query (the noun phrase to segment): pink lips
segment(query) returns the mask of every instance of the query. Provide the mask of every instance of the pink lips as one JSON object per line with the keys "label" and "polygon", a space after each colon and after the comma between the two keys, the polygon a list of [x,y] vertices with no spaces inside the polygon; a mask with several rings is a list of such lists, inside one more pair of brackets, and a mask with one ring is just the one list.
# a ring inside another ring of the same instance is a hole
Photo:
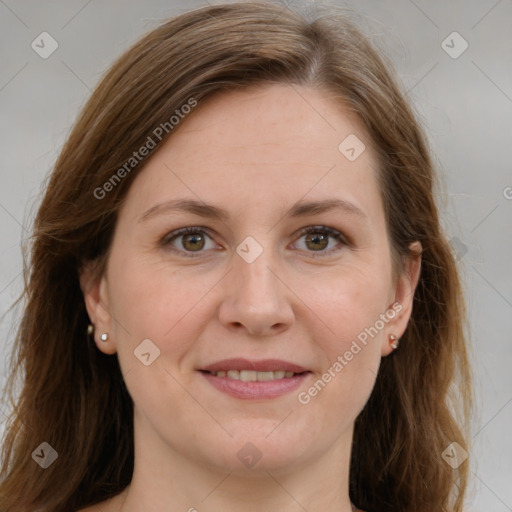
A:
{"label": "pink lips", "polygon": [[[216,362],[201,369],[201,373],[211,385],[220,391],[235,398],[257,400],[275,398],[290,392],[298,388],[310,372],[301,366],[281,360],[271,359],[256,361],[251,361],[244,359],[229,359]],[[247,382],[214,375],[209,372],[226,372],[231,370],[246,370],[258,372],[273,372],[277,371],[294,372],[294,376],[265,381]]]}
{"label": "pink lips", "polygon": [[257,361],[250,361],[246,359],[238,358],[236,359],[228,359],[217,362],[200,369],[210,372],[236,370],[249,370],[263,372],[277,371],[281,370],[286,371],[291,371],[295,373],[307,372],[307,369],[295,364],[280,360],[274,359],[269,359]]}

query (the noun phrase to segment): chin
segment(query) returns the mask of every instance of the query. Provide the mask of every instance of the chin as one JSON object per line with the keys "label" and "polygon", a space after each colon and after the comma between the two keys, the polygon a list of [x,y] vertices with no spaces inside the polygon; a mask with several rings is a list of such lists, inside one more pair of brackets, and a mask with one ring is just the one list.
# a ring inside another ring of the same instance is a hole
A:
{"label": "chin", "polygon": [[207,452],[202,452],[203,462],[219,470],[247,476],[260,474],[268,477],[267,472],[279,472],[308,461],[316,452],[321,451],[322,440],[313,438],[308,431],[301,431],[296,428],[286,429],[281,425],[276,428],[279,422],[266,420],[251,423],[245,422],[245,430],[243,426],[244,422],[239,422],[236,435],[230,438],[227,434],[220,440],[212,441]]}

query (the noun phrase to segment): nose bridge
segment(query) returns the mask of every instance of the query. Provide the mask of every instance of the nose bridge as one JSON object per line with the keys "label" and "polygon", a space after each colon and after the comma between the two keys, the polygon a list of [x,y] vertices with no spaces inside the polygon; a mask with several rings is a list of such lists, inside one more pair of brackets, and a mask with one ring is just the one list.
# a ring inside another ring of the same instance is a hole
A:
{"label": "nose bridge", "polygon": [[271,303],[277,304],[280,301],[283,290],[279,288],[279,283],[272,268],[276,266],[273,258],[271,249],[267,248],[253,261],[246,261],[242,256],[235,262],[233,272],[233,277],[236,281],[236,288],[244,299],[261,308],[265,302],[268,306]]}
{"label": "nose bridge", "polygon": [[[227,288],[228,293],[223,297],[220,309],[220,320],[226,327],[243,326],[252,334],[269,334],[290,325],[293,320],[293,310],[286,288],[276,276],[277,263],[272,250],[269,248],[264,250],[254,259],[246,258],[243,253],[234,255],[233,267],[229,275],[230,284]],[[249,246],[249,252],[254,249]]]}

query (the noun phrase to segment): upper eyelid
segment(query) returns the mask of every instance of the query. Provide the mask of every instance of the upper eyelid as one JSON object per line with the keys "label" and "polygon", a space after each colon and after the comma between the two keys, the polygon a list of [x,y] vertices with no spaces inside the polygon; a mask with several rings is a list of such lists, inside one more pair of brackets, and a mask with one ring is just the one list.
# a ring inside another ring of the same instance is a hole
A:
{"label": "upper eyelid", "polygon": [[208,228],[196,226],[191,226],[189,227],[179,228],[168,233],[161,238],[160,244],[164,245],[169,243],[176,238],[190,234],[199,233],[204,234],[213,240],[214,238],[211,232]]}
{"label": "upper eyelid", "polygon": [[294,233],[302,236],[302,235],[317,231],[319,232],[323,231],[332,236],[336,235],[341,238],[345,238],[345,235],[340,230],[327,226],[317,225],[313,225],[302,228]]}
{"label": "upper eyelid", "polygon": [[[179,228],[168,233],[164,235],[163,239],[168,241],[174,238],[188,234],[195,233],[201,233],[205,234],[211,238],[213,238],[210,229],[205,227],[195,226],[191,226],[189,227]],[[311,226],[307,226],[296,231],[294,235],[298,235],[302,236],[311,232],[320,231],[324,231],[331,235],[337,235],[341,238],[345,238],[345,235],[340,231],[336,229],[327,226],[317,225],[313,225]]]}

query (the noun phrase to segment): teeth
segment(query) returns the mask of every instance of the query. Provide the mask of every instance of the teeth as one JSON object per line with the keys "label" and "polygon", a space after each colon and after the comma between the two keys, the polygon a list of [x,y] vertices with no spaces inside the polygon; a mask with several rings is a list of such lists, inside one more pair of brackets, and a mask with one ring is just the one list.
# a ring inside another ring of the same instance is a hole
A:
{"label": "teeth", "polygon": [[295,373],[291,371],[279,371],[259,372],[248,370],[230,370],[224,371],[210,372],[213,376],[222,377],[235,380],[240,380],[244,382],[258,382],[275,380],[294,377]]}
{"label": "teeth", "polygon": [[258,372],[257,375],[257,380],[260,381],[268,381],[280,378],[277,374],[282,372]]}
{"label": "teeth", "polygon": [[253,371],[244,370],[239,372],[239,379],[244,382],[256,382],[257,380],[257,372]]}

